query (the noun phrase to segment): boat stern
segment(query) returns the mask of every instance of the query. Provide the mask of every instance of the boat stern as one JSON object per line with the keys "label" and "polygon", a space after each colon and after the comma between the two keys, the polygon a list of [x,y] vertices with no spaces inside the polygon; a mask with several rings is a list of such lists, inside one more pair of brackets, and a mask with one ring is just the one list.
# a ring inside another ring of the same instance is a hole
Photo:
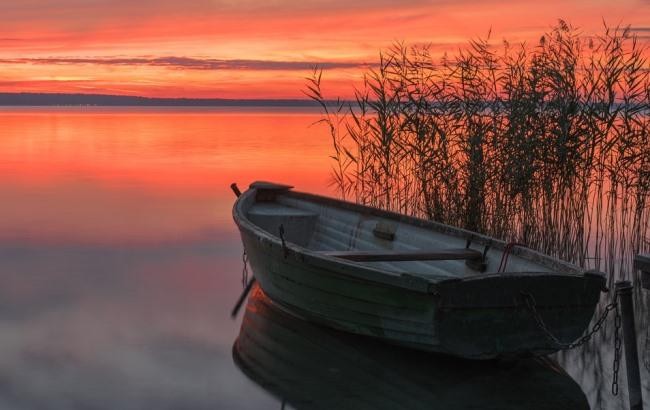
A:
{"label": "boat stern", "polygon": [[445,352],[458,356],[477,359],[489,359],[499,357],[516,357],[548,354],[558,351],[578,339],[588,327],[600,298],[600,292],[606,291],[604,274],[597,272],[587,272],[583,274],[513,273],[441,282],[435,289],[438,298],[436,324],[441,345]]}

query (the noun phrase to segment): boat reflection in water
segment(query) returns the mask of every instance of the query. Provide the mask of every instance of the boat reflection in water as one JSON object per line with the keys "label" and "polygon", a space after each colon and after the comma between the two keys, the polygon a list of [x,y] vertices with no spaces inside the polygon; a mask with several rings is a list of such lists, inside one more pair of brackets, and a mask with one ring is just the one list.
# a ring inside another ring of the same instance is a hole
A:
{"label": "boat reflection in water", "polygon": [[589,409],[587,401],[578,385],[558,366],[548,359],[527,359],[514,362],[471,361],[392,346],[370,338],[334,331],[302,320],[285,312],[270,300],[256,284],[249,297],[239,336],[233,347],[233,358],[236,364],[249,378],[275,396],[283,403],[298,409],[565,409]]}

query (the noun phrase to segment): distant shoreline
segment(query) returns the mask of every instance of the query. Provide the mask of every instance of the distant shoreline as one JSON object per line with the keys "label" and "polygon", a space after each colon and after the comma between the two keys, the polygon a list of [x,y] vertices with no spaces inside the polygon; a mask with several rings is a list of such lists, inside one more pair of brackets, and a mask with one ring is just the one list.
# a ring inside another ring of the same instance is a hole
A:
{"label": "distant shoreline", "polygon": [[[94,94],[37,93],[0,93],[0,106],[84,106],[129,107],[141,106],[150,107],[319,107],[317,103],[308,99],[231,99],[209,98],[156,98],[133,96]],[[327,105],[335,105],[337,101],[327,101]]]}

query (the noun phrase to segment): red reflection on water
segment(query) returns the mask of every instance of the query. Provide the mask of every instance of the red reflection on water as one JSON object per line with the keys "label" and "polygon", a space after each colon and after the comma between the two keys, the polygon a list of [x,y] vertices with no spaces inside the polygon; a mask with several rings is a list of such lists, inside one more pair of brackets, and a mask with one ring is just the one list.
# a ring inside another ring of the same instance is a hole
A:
{"label": "red reflection on water", "polygon": [[330,145],[325,128],[310,125],[319,118],[318,113],[167,109],[48,109],[17,109],[0,113],[0,187],[3,199],[0,203],[0,237],[24,237],[34,240],[72,240],[93,241],[136,240],[162,240],[197,235],[207,229],[232,231],[230,208],[234,198],[228,187],[231,182],[238,182],[242,188],[257,178],[290,183],[303,190],[327,193]]}

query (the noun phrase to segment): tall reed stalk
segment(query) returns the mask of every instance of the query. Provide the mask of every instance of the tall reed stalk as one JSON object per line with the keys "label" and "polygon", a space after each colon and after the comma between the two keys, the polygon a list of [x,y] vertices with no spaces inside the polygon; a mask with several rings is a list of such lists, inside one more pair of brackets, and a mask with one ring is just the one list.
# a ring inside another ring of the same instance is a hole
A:
{"label": "tall reed stalk", "polygon": [[320,103],[333,140],[333,180],[341,196],[363,203],[459,226],[511,241],[523,242],[533,248],[589,268],[605,270],[617,277],[629,277],[632,255],[650,249],[650,71],[646,50],[628,28],[605,26],[601,35],[588,37],[561,20],[534,45],[492,45],[489,38],[472,41],[459,53],[435,61],[428,46],[397,44],[380,54],[379,63],[364,74],[363,85],[355,91],[355,101],[339,102],[332,109],[321,93],[321,71],[308,79],[307,95]]}

